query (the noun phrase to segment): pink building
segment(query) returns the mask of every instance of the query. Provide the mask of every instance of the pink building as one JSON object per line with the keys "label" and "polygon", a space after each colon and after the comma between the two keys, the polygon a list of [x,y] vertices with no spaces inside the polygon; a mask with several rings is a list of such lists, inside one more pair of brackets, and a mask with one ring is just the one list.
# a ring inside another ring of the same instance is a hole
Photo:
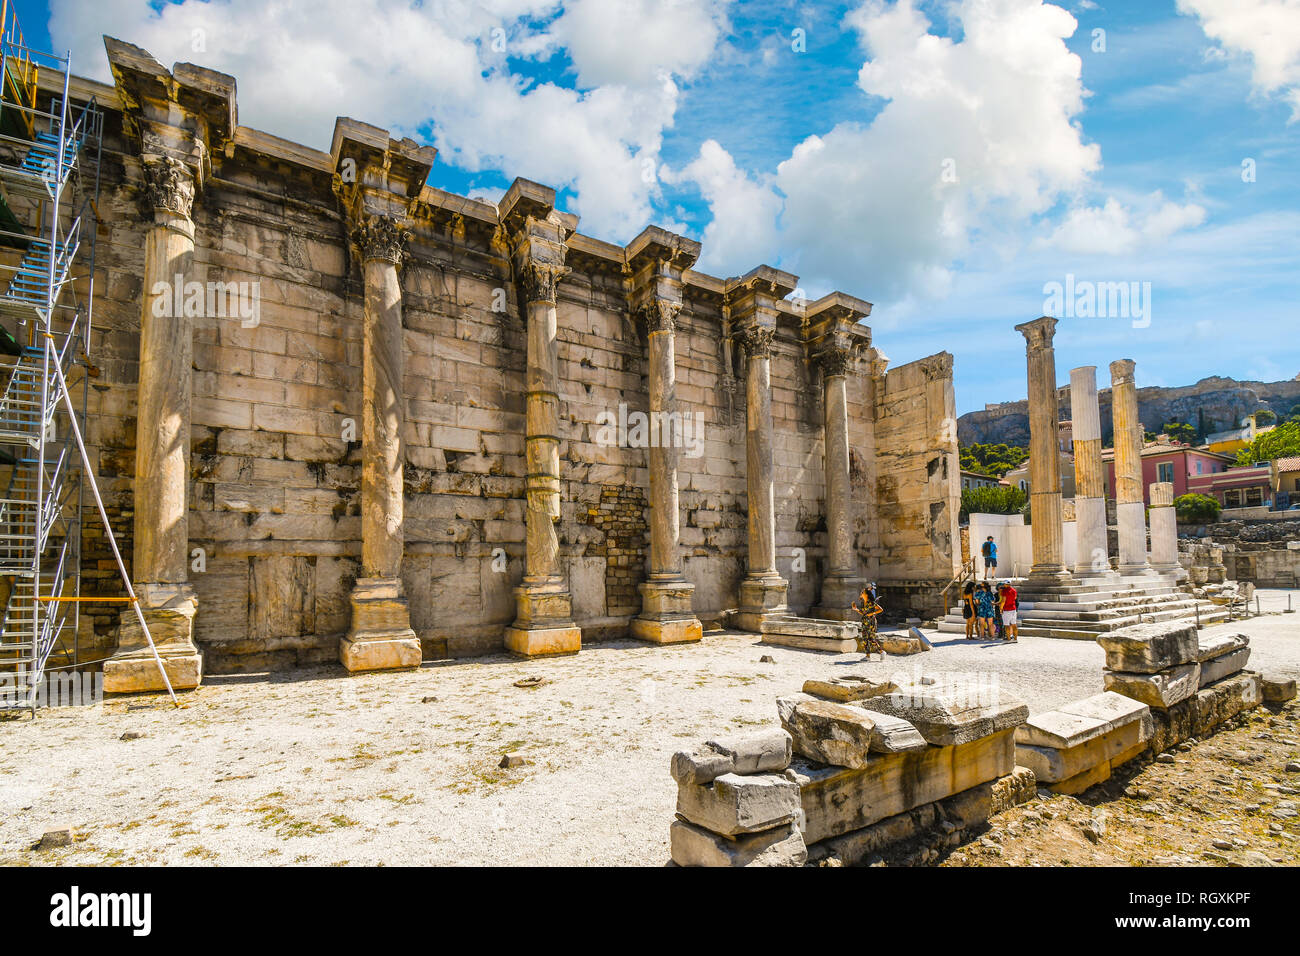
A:
{"label": "pink building", "polygon": [[[1207,451],[1164,439],[1144,445],[1142,452],[1144,502],[1149,503],[1149,486],[1156,482],[1172,482],[1175,497],[1189,493],[1191,480],[1224,472],[1235,462],[1235,457]],[[1106,466],[1106,495],[1111,498],[1115,492],[1114,449],[1104,449],[1103,460]]]}
{"label": "pink building", "polygon": [[1216,498],[1224,508],[1257,507],[1270,503],[1273,497],[1271,484],[1272,470],[1268,464],[1263,466],[1234,468],[1218,473],[1195,476],[1189,479],[1189,491]]}

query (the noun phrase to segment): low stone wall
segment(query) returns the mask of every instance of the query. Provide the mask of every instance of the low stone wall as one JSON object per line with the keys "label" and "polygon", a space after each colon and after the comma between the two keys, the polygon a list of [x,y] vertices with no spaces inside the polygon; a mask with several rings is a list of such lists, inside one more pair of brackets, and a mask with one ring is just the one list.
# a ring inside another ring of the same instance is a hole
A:
{"label": "low stone wall", "polygon": [[707,742],[695,751],[675,754],[671,769],[679,787],[677,818],[671,829],[672,860],[680,865],[748,866],[858,863],[888,844],[938,827],[950,835],[985,822],[989,816],[1035,794],[1033,773],[1016,765],[1015,732],[1029,714],[1025,705],[978,686],[958,683],[898,686],[853,676],[806,682],[804,692],[777,699],[781,727],[745,737]]}

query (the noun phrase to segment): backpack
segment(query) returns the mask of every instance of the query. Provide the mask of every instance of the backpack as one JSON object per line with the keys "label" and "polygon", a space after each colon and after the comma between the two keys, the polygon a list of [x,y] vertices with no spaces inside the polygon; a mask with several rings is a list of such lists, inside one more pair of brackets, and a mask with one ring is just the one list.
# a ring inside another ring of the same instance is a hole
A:
{"label": "backpack", "polygon": [[986,541],[982,546],[982,554],[986,559],[990,557],[994,543]]}

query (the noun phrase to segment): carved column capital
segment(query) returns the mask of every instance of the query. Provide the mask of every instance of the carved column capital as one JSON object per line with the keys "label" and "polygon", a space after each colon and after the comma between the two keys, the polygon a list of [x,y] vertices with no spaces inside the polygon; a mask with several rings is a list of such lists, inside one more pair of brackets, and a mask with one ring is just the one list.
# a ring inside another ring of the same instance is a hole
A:
{"label": "carved column capital", "polygon": [[645,321],[647,335],[659,332],[675,332],[677,319],[683,304],[658,297],[655,297],[643,304],[639,310]]}
{"label": "carved column capital", "polygon": [[402,229],[394,217],[385,215],[364,215],[353,229],[352,238],[359,248],[363,260],[380,259],[400,265],[405,255],[405,246],[411,235]]}
{"label": "carved column capital", "polygon": [[530,258],[523,263],[520,270],[520,277],[522,281],[525,300],[529,302],[538,302],[555,303],[557,298],[557,289],[558,281],[571,270],[561,264]]}
{"label": "carved column capital", "polygon": [[194,175],[186,164],[170,156],[160,156],[144,160],[145,198],[154,211],[163,211],[188,218],[191,216],[195,187]]}
{"label": "carved column capital", "polygon": [[735,338],[749,357],[756,357],[769,358],[774,335],[774,329],[757,325],[751,325],[740,329],[735,332]]}
{"label": "carved column capital", "polygon": [[839,347],[826,347],[814,355],[814,360],[821,368],[825,377],[846,376],[856,370],[857,356],[851,349]]}

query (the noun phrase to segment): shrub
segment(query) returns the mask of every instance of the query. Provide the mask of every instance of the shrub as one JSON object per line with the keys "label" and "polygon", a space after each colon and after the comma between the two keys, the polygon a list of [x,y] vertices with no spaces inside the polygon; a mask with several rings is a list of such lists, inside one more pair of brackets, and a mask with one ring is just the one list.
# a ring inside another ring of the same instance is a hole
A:
{"label": "shrub", "polygon": [[1187,523],[1211,523],[1217,520],[1222,506],[1214,497],[1193,493],[1179,496],[1174,499],[1174,505],[1178,520]]}
{"label": "shrub", "polygon": [[971,513],[994,514],[1018,514],[1027,502],[1027,496],[1019,487],[971,487],[962,491],[960,520],[966,521]]}

